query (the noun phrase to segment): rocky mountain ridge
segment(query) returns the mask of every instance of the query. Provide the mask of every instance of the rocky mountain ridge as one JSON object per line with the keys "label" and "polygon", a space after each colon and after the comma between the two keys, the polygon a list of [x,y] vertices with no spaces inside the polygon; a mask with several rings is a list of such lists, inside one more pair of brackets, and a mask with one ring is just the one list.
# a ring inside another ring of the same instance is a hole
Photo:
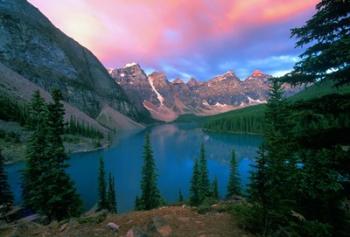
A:
{"label": "rocky mountain ridge", "polygon": [[123,90],[118,84],[114,83],[108,72],[95,56],[87,49],[66,35],[52,24],[40,11],[25,0],[0,0],[0,62],[5,66],[49,92],[54,88],[59,88],[63,94],[64,100],[68,103],[85,113],[93,119],[97,118],[104,112],[106,107],[111,108],[107,111],[115,111],[138,121],[150,114],[143,108],[137,109],[128,99]]}
{"label": "rocky mountain ridge", "polygon": [[[110,71],[110,74],[117,84],[123,88],[131,101],[136,104],[139,109],[143,106],[152,114],[153,118],[164,121],[171,121],[183,114],[209,115],[216,114],[256,104],[265,103],[268,98],[269,84],[269,80],[272,76],[256,70],[244,80],[240,80],[233,71],[229,71],[221,75],[218,75],[207,81],[199,81],[192,77],[186,84],[181,78],[177,78],[171,82],[163,72],[154,72],[149,75],[146,74],[139,64],[131,63],[122,68],[118,68]],[[293,94],[300,89],[285,85],[286,95]]]}

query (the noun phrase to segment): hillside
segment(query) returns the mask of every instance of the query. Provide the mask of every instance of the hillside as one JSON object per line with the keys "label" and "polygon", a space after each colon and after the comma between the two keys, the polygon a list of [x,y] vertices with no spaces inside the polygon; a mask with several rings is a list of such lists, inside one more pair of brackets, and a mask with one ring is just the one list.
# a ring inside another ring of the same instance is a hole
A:
{"label": "hillside", "polygon": [[[205,130],[214,131],[228,132],[249,133],[262,133],[263,129],[264,111],[266,105],[260,104],[262,105],[256,105],[245,108],[232,111],[213,116],[206,117],[197,119],[202,125]],[[346,86],[338,88],[333,86],[333,84],[326,82],[322,82],[306,88],[300,92],[286,99],[291,102],[314,99],[330,94],[346,94],[350,93],[350,86]]]}
{"label": "hillside", "polygon": [[51,91],[54,88],[59,88],[63,94],[64,100],[93,118],[97,117],[106,104],[125,115],[137,120],[142,120],[141,114],[134,105],[129,102],[124,92],[112,79],[104,67],[90,51],[66,35],[53,25],[40,11],[24,0],[2,0],[0,4],[0,62],[6,66],[47,91]]}
{"label": "hillside", "polygon": [[[10,226],[0,229],[0,235],[4,237],[17,236],[23,236],[30,237],[41,236],[60,237],[73,236],[77,237],[96,236],[112,237],[113,236],[136,237],[166,237],[170,236],[187,237],[230,237],[234,236],[239,237],[248,237],[252,236],[239,228],[236,218],[223,210],[221,205],[215,204],[210,212],[203,214],[199,214],[195,209],[184,206],[175,206],[163,207],[147,211],[139,211],[118,215],[101,212],[96,214],[92,213],[88,214],[79,218],[69,220],[58,223],[54,222],[47,226],[21,221],[16,226]],[[114,231],[107,226],[115,224],[119,226],[118,231]]]}

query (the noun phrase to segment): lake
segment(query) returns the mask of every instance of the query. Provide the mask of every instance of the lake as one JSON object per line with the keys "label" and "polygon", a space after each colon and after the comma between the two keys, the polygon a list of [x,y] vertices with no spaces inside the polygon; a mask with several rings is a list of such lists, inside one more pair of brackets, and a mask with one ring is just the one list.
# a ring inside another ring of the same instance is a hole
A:
{"label": "lake", "polygon": [[[103,156],[105,160],[106,173],[111,172],[115,176],[118,207],[119,212],[125,212],[133,210],[135,197],[140,194],[140,180],[143,161],[142,157],[144,138],[146,131],[150,134],[158,176],[158,185],[162,195],[168,203],[173,203],[177,201],[179,188],[187,199],[189,195],[189,189],[194,161],[198,156],[201,142],[205,144],[210,179],[218,177],[220,197],[225,197],[229,172],[229,164],[232,148],[235,149],[238,162],[239,172],[243,186],[248,182],[252,163],[256,155],[257,148],[262,141],[262,136],[252,135],[209,133],[204,132],[195,124],[166,124],[156,126],[137,132],[119,134],[113,144],[107,149],[92,152],[72,154],[69,162],[70,166],[67,171],[74,181],[83,201],[86,211],[96,204],[97,188],[98,157]],[[20,171],[24,166],[24,162],[6,166],[10,185],[15,196],[16,205],[21,202],[20,177]]]}

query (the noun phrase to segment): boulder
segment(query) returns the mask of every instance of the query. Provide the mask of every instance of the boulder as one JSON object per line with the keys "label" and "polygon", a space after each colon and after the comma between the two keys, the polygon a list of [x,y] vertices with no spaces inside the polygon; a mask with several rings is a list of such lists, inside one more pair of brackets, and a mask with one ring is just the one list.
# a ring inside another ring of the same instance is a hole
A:
{"label": "boulder", "polygon": [[139,228],[138,227],[134,227],[132,228],[127,232],[126,237],[149,237],[146,233]]}
{"label": "boulder", "polygon": [[59,230],[61,232],[65,231],[67,229],[68,225],[68,223],[66,223],[62,225],[61,226]]}
{"label": "boulder", "polygon": [[152,230],[154,230],[158,232],[162,237],[166,237],[171,235],[172,231],[172,229],[168,223],[166,222],[164,218],[160,217],[154,217],[153,219],[152,217],[152,222],[150,228]]}
{"label": "boulder", "polygon": [[107,225],[108,228],[115,232],[118,232],[120,227],[118,227],[120,226],[112,222],[109,222]]}

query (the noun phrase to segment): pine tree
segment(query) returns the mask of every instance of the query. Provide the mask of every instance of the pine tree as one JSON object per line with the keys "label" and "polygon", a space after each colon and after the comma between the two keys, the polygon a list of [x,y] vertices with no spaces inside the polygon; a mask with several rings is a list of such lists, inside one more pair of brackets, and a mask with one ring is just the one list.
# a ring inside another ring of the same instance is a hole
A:
{"label": "pine tree", "polygon": [[144,162],[142,170],[142,176],[141,187],[142,193],[141,198],[144,210],[148,210],[159,207],[161,204],[161,198],[159,190],[157,186],[157,179],[156,168],[153,156],[153,153],[150,141],[150,137],[148,133],[145,137],[145,140],[143,156]]}
{"label": "pine tree", "polygon": [[4,157],[2,156],[1,149],[0,151],[0,206],[4,206],[7,208],[5,209],[10,209],[12,207],[13,203],[13,195],[10,189],[7,178],[7,175],[4,168]]}
{"label": "pine tree", "polygon": [[202,202],[205,198],[210,197],[210,183],[208,175],[207,160],[206,160],[204,144],[202,142],[200,150],[199,163],[198,162],[200,177],[200,198]]}
{"label": "pine tree", "polygon": [[219,200],[219,196],[218,185],[218,181],[217,177],[215,177],[212,183],[212,190],[211,188],[212,198],[214,198],[215,200]]}
{"label": "pine tree", "polygon": [[43,179],[42,180],[43,174],[46,170],[47,154],[46,150],[47,148],[47,121],[48,111],[44,99],[40,95],[39,91],[37,91],[33,94],[30,106],[30,115],[29,119],[30,121],[29,126],[33,131],[28,140],[26,151],[26,165],[22,177],[22,195],[25,206],[38,211],[42,209],[41,206],[46,201],[44,198],[47,194],[45,190],[45,185],[42,181],[48,181]]}
{"label": "pine tree", "polygon": [[184,199],[181,189],[179,189],[178,198],[178,202],[180,203],[184,202]]}
{"label": "pine tree", "polygon": [[29,107],[29,112],[28,110],[29,115],[27,125],[31,130],[35,130],[37,128],[38,124],[39,122],[40,124],[43,118],[43,114],[42,113],[46,108],[45,100],[41,97],[40,93],[38,90],[33,93]]}
{"label": "pine tree", "polygon": [[198,160],[195,160],[195,162],[193,168],[193,172],[191,181],[190,194],[190,203],[192,206],[196,206],[200,204],[202,200],[201,201],[201,196],[200,191],[201,193],[200,186],[200,177],[201,179],[199,167]]}
{"label": "pine tree", "polygon": [[72,182],[69,177],[64,171],[67,166],[66,162],[68,158],[65,153],[62,138],[64,131],[64,123],[63,119],[64,113],[64,109],[60,101],[62,97],[59,91],[55,90],[52,94],[53,102],[47,106],[38,92],[34,94],[31,105],[31,110],[33,115],[32,120],[32,126],[34,130],[29,140],[27,148],[27,164],[23,174],[23,198],[26,206],[31,208],[36,211],[47,216],[51,220],[55,219],[59,220],[80,214],[81,202]]}
{"label": "pine tree", "polygon": [[258,156],[256,157],[255,164],[252,170],[248,191],[249,195],[249,199],[253,202],[257,202],[262,205],[262,206],[267,208],[266,204],[268,199],[267,188],[269,176],[268,178],[268,170],[267,164],[266,149],[264,144],[262,144],[259,148],[258,152]]}
{"label": "pine tree", "polygon": [[62,102],[61,104],[62,96],[60,90],[52,90],[52,96],[53,102],[48,105],[48,114],[47,125],[48,129],[47,136],[47,143],[48,141],[47,152],[46,171],[44,172],[47,188],[47,202],[42,206],[46,209],[41,210],[51,219],[55,219],[60,220],[69,217],[79,215],[81,210],[81,201],[77,193],[73,183],[70,178],[66,173],[65,170],[68,166],[66,162],[69,159],[65,152],[62,139],[62,135],[64,134],[64,110]]}
{"label": "pine tree", "polygon": [[292,174],[292,171],[288,165],[292,160],[292,153],[290,149],[292,145],[289,140],[290,128],[290,122],[288,117],[289,113],[285,99],[283,97],[283,91],[281,82],[276,79],[271,79],[271,84],[270,94],[265,113],[265,129],[264,133],[265,141],[265,148],[267,152],[267,160],[268,174],[270,186],[270,191],[269,196],[275,206],[284,205],[280,202],[284,202],[294,197],[290,196],[290,187],[289,178]]}
{"label": "pine tree", "polygon": [[144,209],[142,202],[142,200],[138,197],[140,196],[136,196],[134,205],[134,209],[137,211],[141,210],[145,210]]}
{"label": "pine tree", "polygon": [[108,190],[107,193],[107,200],[108,210],[112,213],[117,213],[117,203],[116,198],[115,183],[114,178],[110,172],[109,174]]}
{"label": "pine tree", "polygon": [[230,164],[230,174],[227,189],[227,198],[230,198],[235,195],[240,195],[241,193],[241,188],[239,176],[237,166],[237,164],[235,152],[233,149],[232,152]]}
{"label": "pine tree", "polygon": [[349,21],[350,5],[350,1],[346,0],[321,0],[316,7],[316,12],[311,19],[307,21],[305,25],[299,28],[294,28],[291,32],[293,37],[297,39],[296,47],[309,46],[300,56],[300,61],[294,66],[294,70],[285,77],[288,81],[295,84],[299,83],[312,82],[323,80],[336,82],[336,84],[341,84],[350,83],[350,65],[349,61],[350,39],[350,25]]}
{"label": "pine tree", "polygon": [[106,179],[104,163],[103,157],[100,157],[99,161],[99,165],[98,182],[98,209],[100,210],[104,209],[108,209],[106,187]]}

